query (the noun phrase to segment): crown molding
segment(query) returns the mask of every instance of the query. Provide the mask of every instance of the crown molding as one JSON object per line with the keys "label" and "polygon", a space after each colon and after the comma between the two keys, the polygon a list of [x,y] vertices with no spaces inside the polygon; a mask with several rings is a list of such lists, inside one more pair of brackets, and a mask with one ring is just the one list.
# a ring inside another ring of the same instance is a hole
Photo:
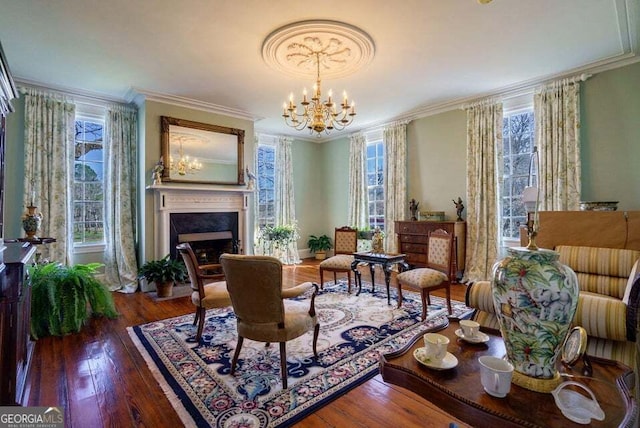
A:
{"label": "crown molding", "polygon": [[134,102],[139,106],[145,101],[153,101],[188,108],[199,110],[241,119],[253,121],[264,119],[264,117],[258,116],[246,111],[211,103],[178,96],[149,91],[144,89],[132,87],[127,93],[127,98],[130,102]]}
{"label": "crown molding", "polygon": [[116,97],[89,91],[57,85],[47,84],[32,80],[17,77],[14,79],[17,86],[30,87],[46,91],[58,92],[71,97],[78,102],[94,105],[103,106],[110,103],[127,104],[131,103],[124,98]]}

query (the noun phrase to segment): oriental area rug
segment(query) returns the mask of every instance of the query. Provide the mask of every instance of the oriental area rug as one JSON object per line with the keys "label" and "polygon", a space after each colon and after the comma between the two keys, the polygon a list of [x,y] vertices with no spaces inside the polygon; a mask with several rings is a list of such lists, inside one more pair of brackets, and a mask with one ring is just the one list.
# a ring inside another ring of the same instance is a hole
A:
{"label": "oriental area rug", "polygon": [[[168,319],[128,328],[129,334],[185,425],[191,427],[236,427],[253,428],[289,426],[378,373],[379,355],[399,349],[414,337],[445,322],[447,317],[446,300],[432,295],[426,323],[420,321],[421,304],[417,293],[403,292],[403,306],[397,310],[393,289],[391,305],[387,305],[386,291],[380,286],[372,295],[370,284],[363,283],[363,292],[358,296],[346,293],[346,284],[339,281],[336,285],[328,282],[316,298],[316,312],[321,326],[318,342],[318,360],[312,356],[312,331],[287,343],[288,389],[282,390],[278,345],[245,340],[234,376],[230,375],[230,364],[236,344],[236,322],[232,308],[208,310],[201,344],[194,343],[193,314]],[[452,301],[454,318],[465,318],[472,310],[460,302]]]}

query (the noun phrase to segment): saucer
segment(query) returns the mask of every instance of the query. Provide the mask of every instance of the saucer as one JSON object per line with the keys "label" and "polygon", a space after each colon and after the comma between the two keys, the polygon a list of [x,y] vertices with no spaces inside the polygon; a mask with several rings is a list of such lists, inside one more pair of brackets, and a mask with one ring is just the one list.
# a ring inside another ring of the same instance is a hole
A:
{"label": "saucer", "polygon": [[484,333],[479,331],[476,336],[472,337],[466,337],[462,331],[462,329],[456,329],[455,332],[456,336],[465,341],[471,343],[476,344],[489,342],[490,338],[487,334]]}
{"label": "saucer", "polygon": [[430,368],[437,370],[445,370],[453,368],[457,366],[458,362],[457,358],[452,354],[448,352],[446,354],[442,361],[438,362],[430,362],[423,360],[421,354],[425,348],[417,348],[413,354],[415,359],[420,363]]}

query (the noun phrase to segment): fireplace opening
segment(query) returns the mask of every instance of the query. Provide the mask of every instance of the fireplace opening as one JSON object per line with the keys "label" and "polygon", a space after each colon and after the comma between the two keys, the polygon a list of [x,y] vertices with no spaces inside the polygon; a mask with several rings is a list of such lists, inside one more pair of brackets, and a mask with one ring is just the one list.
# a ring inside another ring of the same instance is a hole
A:
{"label": "fireplace opening", "polygon": [[238,248],[237,241],[233,240],[233,235],[231,231],[225,231],[221,232],[210,232],[200,233],[178,234],[178,243],[189,243],[195,255],[199,265],[208,264],[215,264],[219,263],[220,255],[224,253],[238,253]]}
{"label": "fireplace opening", "polygon": [[238,253],[240,246],[238,238],[238,212],[212,213],[170,213],[170,253],[172,258],[178,258],[176,247],[179,243],[188,242],[194,251],[199,264],[205,264],[218,263],[220,254],[226,253]]}

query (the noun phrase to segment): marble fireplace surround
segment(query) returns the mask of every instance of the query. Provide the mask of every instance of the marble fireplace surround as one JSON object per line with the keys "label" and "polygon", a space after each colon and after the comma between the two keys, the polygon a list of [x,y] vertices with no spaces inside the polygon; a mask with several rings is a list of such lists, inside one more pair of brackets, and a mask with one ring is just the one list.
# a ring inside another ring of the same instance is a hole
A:
{"label": "marble fireplace surround", "polygon": [[247,247],[247,239],[249,235],[249,194],[253,192],[244,187],[230,186],[216,186],[189,184],[164,183],[160,185],[149,185],[146,189],[154,191],[154,251],[155,259],[159,259],[170,253],[170,214],[175,213],[225,213],[230,212],[237,213],[238,225],[239,253],[244,254]]}

